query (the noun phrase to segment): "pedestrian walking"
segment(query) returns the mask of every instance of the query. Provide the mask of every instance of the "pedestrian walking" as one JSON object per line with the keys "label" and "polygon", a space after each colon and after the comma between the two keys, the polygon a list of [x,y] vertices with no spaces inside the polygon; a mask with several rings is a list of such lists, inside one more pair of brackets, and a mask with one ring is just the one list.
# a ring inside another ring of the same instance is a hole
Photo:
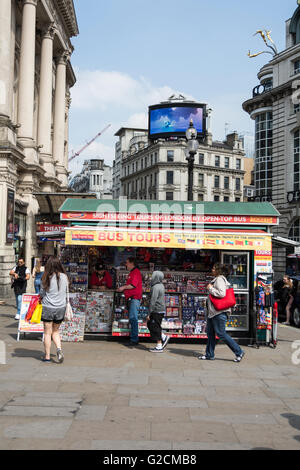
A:
{"label": "pedestrian walking", "polygon": [[151,339],[157,343],[155,348],[148,350],[153,353],[162,353],[167,344],[169,340],[169,336],[164,334],[161,326],[163,318],[166,312],[165,297],[165,289],[163,283],[164,276],[163,272],[159,271],[154,271],[152,275],[151,282],[151,289],[149,309],[150,314],[147,318],[147,325],[150,332]]}
{"label": "pedestrian walking", "polygon": [[287,275],[286,274],[283,278],[283,282],[284,282],[282,290],[282,296],[283,300],[286,304],[285,310],[286,316],[286,321],[282,324],[286,325],[290,325],[291,309],[294,299],[296,292],[296,290],[292,279]]}
{"label": "pedestrian walking", "polygon": [[19,258],[16,266],[9,273],[13,281],[11,286],[14,290],[16,301],[17,313],[15,317],[16,321],[20,319],[20,314],[22,302],[22,295],[26,292],[27,286],[27,282],[30,278],[30,271],[26,266],[23,258]]}
{"label": "pedestrian walking", "polygon": [[117,291],[125,294],[125,298],[128,302],[129,320],[131,329],[130,330],[130,345],[134,346],[138,345],[139,338],[138,335],[138,315],[141,303],[142,295],[142,276],[140,271],[137,265],[136,259],[130,256],[126,261],[126,267],[129,272],[129,274],[125,285],[118,288]]}
{"label": "pedestrian walking", "polygon": [[208,293],[207,304],[208,314],[206,332],[207,330],[207,345],[205,354],[197,357],[202,360],[214,360],[215,356],[216,336],[217,336],[232,350],[235,355],[234,362],[240,362],[245,354],[245,353],[235,341],[226,333],[226,325],[230,311],[230,309],[228,309],[221,311],[216,310],[209,296],[210,295],[219,298],[225,298],[226,294],[226,290],[231,286],[227,279],[228,273],[228,268],[224,265],[217,263],[212,267],[212,275],[215,277],[211,283],[207,287]]}
{"label": "pedestrian walking", "polygon": [[41,286],[41,281],[44,271],[44,266],[42,266],[40,258],[39,260],[38,258],[32,272],[32,277],[34,280],[35,293],[38,294],[39,294]]}
{"label": "pedestrian walking", "polygon": [[44,342],[45,356],[43,360],[45,362],[50,362],[51,341],[52,339],[56,347],[58,362],[63,363],[64,357],[61,346],[61,340],[59,330],[59,328],[65,316],[67,301],[68,285],[69,281],[64,269],[59,259],[55,257],[50,257],[46,264],[44,273],[42,279],[40,294],[42,306],[42,320],[44,324]]}

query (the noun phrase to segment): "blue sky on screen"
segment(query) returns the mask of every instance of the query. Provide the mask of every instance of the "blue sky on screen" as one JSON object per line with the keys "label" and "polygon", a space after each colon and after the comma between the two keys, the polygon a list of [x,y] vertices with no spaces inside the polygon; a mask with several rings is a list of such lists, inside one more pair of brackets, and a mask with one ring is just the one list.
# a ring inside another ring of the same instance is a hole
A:
{"label": "blue sky on screen", "polygon": [[198,132],[202,132],[203,124],[203,108],[179,107],[172,107],[170,108],[161,108],[150,110],[150,116],[149,121],[150,131],[150,135],[162,133],[179,132],[185,132],[189,126],[191,118],[193,121],[194,126]]}
{"label": "blue sky on screen", "polygon": [[122,127],[148,128],[148,106],[158,104],[174,94],[182,94],[189,99],[208,104],[212,111],[211,124],[214,140],[225,140],[225,130],[253,134],[254,128],[253,122],[242,109],[242,102],[252,97],[252,90],[258,83],[257,72],[272,57],[266,54],[250,60],[247,55],[249,49],[252,53],[267,50],[260,36],[253,34],[259,29],[269,29],[279,51],[285,49],[285,21],[292,16],[297,6],[296,0],[253,0],[249,1],[233,0],[191,0],[187,2],[180,0],[74,0],[80,32],[79,36],[72,39],[75,50],[72,56],[72,64],[78,81],[72,89],[72,102],[70,116],[70,154],[78,150],[109,124],[110,128],[85,151],[71,162],[70,169],[73,173],[80,171],[83,159],[102,157],[110,165],[114,157],[114,148],[118,138],[113,135]]}

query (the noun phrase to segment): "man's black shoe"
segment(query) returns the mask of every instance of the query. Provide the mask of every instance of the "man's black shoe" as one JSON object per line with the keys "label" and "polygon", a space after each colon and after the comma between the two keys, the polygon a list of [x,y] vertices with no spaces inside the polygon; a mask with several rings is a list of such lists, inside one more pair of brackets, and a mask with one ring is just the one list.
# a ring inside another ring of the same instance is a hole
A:
{"label": "man's black shoe", "polygon": [[129,344],[131,346],[136,346],[140,343],[136,342],[130,341]]}

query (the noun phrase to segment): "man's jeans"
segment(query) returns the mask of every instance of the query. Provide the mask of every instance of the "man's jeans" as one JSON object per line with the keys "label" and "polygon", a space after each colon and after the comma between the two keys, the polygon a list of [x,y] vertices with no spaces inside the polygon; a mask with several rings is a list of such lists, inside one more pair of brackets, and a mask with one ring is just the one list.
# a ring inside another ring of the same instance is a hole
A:
{"label": "man's jeans", "polygon": [[22,294],[15,294],[16,300],[17,311],[17,315],[20,315],[22,300]]}
{"label": "man's jeans", "polygon": [[208,340],[206,350],[206,358],[213,359],[215,354],[216,336],[226,344],[233,351],[236,356],[242,355],[242,350],[240,347],[226,332],[227,315],[225,313],[221,313],[212,318],[207,318],[207,332]]}
{"label": "man's jeans", "polygon": [[138,315],[140,307],[141,301],[136,299],[129,299],[129,320],[131,328],[130,336],[130,340],[137,343],[139,339],[138,334]]}

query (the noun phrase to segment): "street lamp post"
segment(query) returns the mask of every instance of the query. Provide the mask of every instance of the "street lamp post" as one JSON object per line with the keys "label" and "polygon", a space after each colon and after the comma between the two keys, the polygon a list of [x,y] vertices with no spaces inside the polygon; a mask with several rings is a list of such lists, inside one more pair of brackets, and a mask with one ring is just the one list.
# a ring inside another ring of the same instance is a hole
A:
{"label": "street lamp post", "polygon": [[188,201],[193,201],[193,176],[194,168],[195,154],[197,153],[199,146],[197,139],[197,132],[193,125],[193,121],[191,118],[189,127],[186,132],[186,136],[188,144],[187,147],[187,156],[186,158],[188,162]]}

